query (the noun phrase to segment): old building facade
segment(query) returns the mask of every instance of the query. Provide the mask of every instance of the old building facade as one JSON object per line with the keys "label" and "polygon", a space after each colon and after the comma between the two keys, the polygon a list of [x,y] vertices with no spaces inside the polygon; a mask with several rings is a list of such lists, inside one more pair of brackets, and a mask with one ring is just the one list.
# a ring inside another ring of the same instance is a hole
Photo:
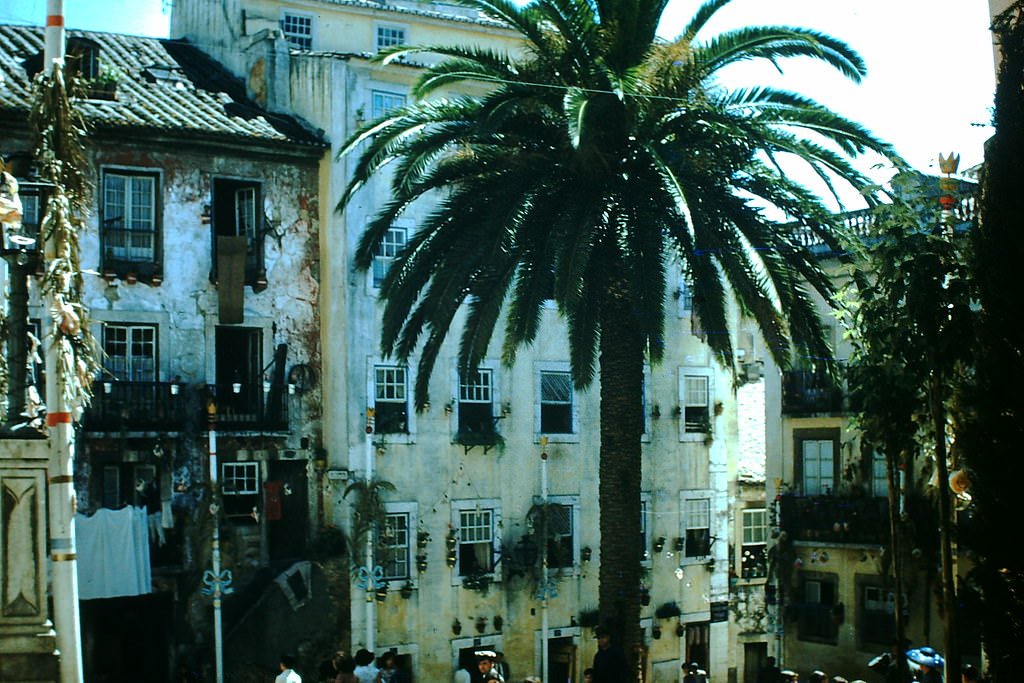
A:
{"label": "old building facade", "polygon": [[[306,545],[318,523],[317,461],[323,457],[319,392],[319,162],[325,151],[322,137],[295,118],[267,112],[246,96],[243,84],[194,47],[170,41],[102,33],[69,32],[67,70],[81,87],[75,102],[86,122],[87,175],[94,190],[80,241],[86,303],[104,367],[78,429],[75,467],[83,659],[89,679],[168,681],[182,671],[207,668],[212,660],[211,604],[202,576],[210,565],[211,529],[220,526],[224,559],[238,593],[225,603],[228,650],[239,637],[256,638],[239,614],[264,610],[266,588],[281,571],[305,572],[309,592],[324,581],[295,563],[306,557]],[[42,28],[5,26],[0,27],[0,115],[4,125],[0,148],[20,179],[25,229],[36,231],[47,200],[47,187],[36,180],[27,120],[32,78],[42,67]],[[142,509],[142,538],[129,548],[116,541],[136,527],[123,512]],[[30,302],[30,317],[38,338],[44,312],[35,291]],[[221,495],[219,513],[211,516],[214,487]]]}
{"label": "old building facade", "polygon": [[[351,255],[365,225],[386,199],[386,179],[370,182],[341,215],[333,212],[354,161],[344,157],[321,166],[321,303],[326,471],[322,482],[323,522],[353,533],[352,513],[368,490],[382,493],[386,518],[368,560],[361,542],[354,551],[349,640],[337,643],[343,649],[393,650],[420,680],[448,680],[464,655],[483,648],[503,651],[515,678],[541,674],[546,680],[579,680],[596,651],[591,629],[597,604],[597,510],[598,391],[579,392],[571,387],[564,324],[554,307],[546,311],[537,343],[521,352],[514,367],[503,367],[494,351],[473,378],[458,375],[455,345],[445,345],[430,381],[430,406],[418,414],[410,401],[416,370],[379,356],[379,280],[430,206],[413,206],[392,228],[369,273],[354,272]],[[721,681],[738,674],[743,650],[732,645],[738,624],[733,589],[760,590],[761,578],[729,582],[743,567],[731,534],[744,523],[732,504],[738,489],[737,409],[732,379],[713,362],[690,308],[690,294],[677,268],[675,285],[668,293],[667,358],[645,376],[644,531],[646,674],[649,680],[679,681],[683,662],[696,661]],[[446,3],[406,2],[183,0],[174,4],[171,33],[210,53],[245,80],[252,96],[274,111],[292,111],[321,128],[336,150],[359,126],[408,101],[418,68],[411,62],[377,63],[369,60],[380,48],[403,44],[471,43],[509,51],[517,49],[511,33],[496,23]],[[765,643],[770,636],[759,618],[744,638]],[[754,362],[753,342],[740,342],[749,362]],[[538,528],[547,521],[548,542],[538,544]],[[538,565],[546,549],[549,568],[547,581]]]}

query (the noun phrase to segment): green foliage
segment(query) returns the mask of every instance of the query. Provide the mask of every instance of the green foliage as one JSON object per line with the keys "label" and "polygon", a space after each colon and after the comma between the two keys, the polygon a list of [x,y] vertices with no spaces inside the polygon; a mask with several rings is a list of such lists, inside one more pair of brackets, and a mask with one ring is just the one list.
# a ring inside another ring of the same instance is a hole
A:
{"label": "green foliage", "polygon": [[974,332],[973,285],[969,270],[970,244],[966,232],[947,222],[936,201],[923,193],[927,180],[910,173],[895,179],[899,199],[876,210],[875,231],[865,249],[866,259],[844,293],[845,315],[853,349],[847,374],[851,405],[865,442],[892,458],[911,457],[934,437],[930,420],[930,389],[936,381],[944,392],[943,403],[951,401],[955,379],[970,364]]}
{"label": "green foliage", "polygon": [[[405,361],[418,354],[416,405],[425,405],[431,373],[458,311],[465,310],[458,356],[460,369],[471,370],[486,356],[500,322],[502,361],[512,365],[519,349],[535,341],[547,302],[553,298],[567,324],[571,370],[576,387],[587,387],[601,370],[601,507],[633,511],[601,522],[601,609],[606,621],[622,626],[628,652],[639,643],[635,538],[639,537],[639,504],[642,364],[662,359],[669,267],[678,262],[694,286],[694,311],[720,364],[735,371],[729,324],[729,297],[734,296],[760,329],[777,362],[786,368],[792,351],[823,359],[832,355],[811,293],[832,297],[832,285],[812,253],[797,241],[796,229],[837,245],[837,226],[823,202],[781,170],[782,158],[803,160],[826,182],[846,182],[873,201],[873,185],[853,167],[852,158],[868,150],[901,163],[894,151],[863,128],[806,97],[769,88],[725,91],[717,79],[720,68],[745,60],[816,59],[857,81],[864,73],[863,60],[844,43],[806,28],[753,27],[704,38],[703,27],[728,0],[707,0],[680,37],[664,43],[654,36],[665,5],[664,1],[534,2],[521,8],[502,0],[463,0],[518,32],[525,50],[517,57],[482,48],[435,45],[395,48],[378,57],[384,61],[427,51],[443,58],[421,75],[414,92],[424,99],[366,124],[343,145],[339,155],[358,156],[338,209],[343,211],[372,177],[390,167],[390,198],[369,224],[356,249],[356,267],[366,270],[394,220],[422,197],[436,205],[392,265],[381,286],[382,314],[381,353]],[[481,83],[493,86],[483,96],[444,98],[441,89],[478,91]],[[758,206],[778,207],[788,220],[773,223]]]}
{"label": "green foliage", "polygon": [[367,535],[375,530],[384,528],[387,514],[383,496],[383,492],[393,492],[397,488],[390,482],[379,479],[357,480],[347,486],[343,495],[347,499],[351,493],[354,498],[352,506],[352,530],[351,535],[354,548],[360,548],[364,546],[367,539]]}
{"label": "green foliage", "polygon": [[[88,310],[83,301],[84,293],[79,240],[89,208],[91,188],[85,174],[86,164],[82,142],[87,136],[84,121],[69,97],[62,68],[56,65],[50,74],[39,74],[34,85],[35,97],[29,119],[37,138],[36,155],[42,177],[53,185],[41,226],[41,239],[52,246],[52,254],[48,259],[41,287],[43,295],[52,298],[52,308],[47,312],[53,324],[43,326],[44,342],[57,346],[57,374],[66,404],[77,416],[91,400],[93,379],[100,370],[98,346],[90,331]],[[50,406],[50,410],[60,410],[59,406]]]}

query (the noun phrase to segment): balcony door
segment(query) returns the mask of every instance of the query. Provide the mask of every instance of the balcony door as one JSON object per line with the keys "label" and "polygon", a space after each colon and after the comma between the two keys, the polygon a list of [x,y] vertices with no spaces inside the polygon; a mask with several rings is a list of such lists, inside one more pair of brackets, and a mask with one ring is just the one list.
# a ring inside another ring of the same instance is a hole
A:
{"label": "balcony door", "polygon": [[263,388],[262,367],[262,329],[258,328],[227,326],[217,326],[216,331],[215,356],[218,419],[226,419],[243,422],[250,421],[255,423],[259,416]]}

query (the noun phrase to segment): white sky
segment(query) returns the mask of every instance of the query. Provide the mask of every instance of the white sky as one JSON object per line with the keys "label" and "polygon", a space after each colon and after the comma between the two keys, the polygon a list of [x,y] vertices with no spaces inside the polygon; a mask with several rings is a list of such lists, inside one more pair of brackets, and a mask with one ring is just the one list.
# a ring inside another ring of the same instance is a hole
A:
{"label": "white sky", "polygon": [[[783,64],[782,77],[771,67],[739,66],[727,75],[729,85],[754,85],[767,82],[806,94],[864,125],[894,146],[916,169],[935,171],[937,153],[955,151],[962,155],[961,170],[982,162],[982,143],[991,135],[990,120],[994,84],[993,61],[986,0],[859,0],[850,3],[837,0],[735,0],[719,12],[707,35],[741,25],[773,24],[808,27],[828,33],[851,44],[866,59],[870,75],[858,86],[823,68],[793,60]],[[171,0],[64,0],[68,27],[167,37]],[[0,23],[42,23],[47,0],[1,0]],[[668,38],[680,30],[700,0],[670,0],[660,32]]]}

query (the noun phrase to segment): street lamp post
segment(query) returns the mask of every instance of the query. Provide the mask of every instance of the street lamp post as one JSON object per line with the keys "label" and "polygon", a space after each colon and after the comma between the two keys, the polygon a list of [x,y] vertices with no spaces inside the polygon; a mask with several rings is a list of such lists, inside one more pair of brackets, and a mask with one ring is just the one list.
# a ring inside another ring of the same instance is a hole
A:
{"label": "street lamp post", "polygon": [[223,641],[222,618],[222,596],[234,592],[231,586],[232,578],[230,570],[221,570],[219,520],[221,501],[218,468],[216,422],[216,402],[211,398],[207,405],[207,412],[209,432],[209,469],[212,501],[209,508],[212,523],[211,560],[212,570],[208,570],[204,573],[203,580],[206,587],[202,592],[212,595],[216,683],[223,683]]}

